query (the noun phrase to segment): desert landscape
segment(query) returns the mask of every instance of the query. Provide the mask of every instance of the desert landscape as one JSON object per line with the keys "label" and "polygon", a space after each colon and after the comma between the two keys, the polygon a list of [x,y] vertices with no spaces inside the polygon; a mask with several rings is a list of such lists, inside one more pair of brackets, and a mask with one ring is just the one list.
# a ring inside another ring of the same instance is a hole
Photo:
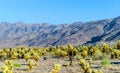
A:
{"label": "desert landscape", "polygon": [[120,73],[120,7],[120,0],[0,0],[0,73]]}
{"label": "desert landscape", "polygon": [[63,46],[52,46],[44,48],[36,47],[25,47],[21,46],[14,48],[5,48],[0,50],[0,57],[1,61],[0,62],[1,67],[1,72],[4,73],[119,73],[120,71],[120,63],[119,59],[120,55],[120,41],[119,41],[115,44],[117,45],[111,46],[105,43],[101,44],[103,45],[85,46],[73,46],[70,44]]}

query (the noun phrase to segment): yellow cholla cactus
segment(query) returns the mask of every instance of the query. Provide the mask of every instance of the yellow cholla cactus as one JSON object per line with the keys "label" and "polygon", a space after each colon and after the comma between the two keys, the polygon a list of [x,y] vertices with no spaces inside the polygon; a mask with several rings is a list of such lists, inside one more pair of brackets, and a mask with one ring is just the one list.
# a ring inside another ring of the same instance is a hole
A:
{"label": "yellow cholla cactus", "polygon": [[97,69],[95,69],[91,72],[94,73],[99,73]]}
{"label": "yellow cholla cactus", "polygon": [[99,73],[103,73],[103,71],[101,70],[99,70]]}
{"label": "yellow cholla cactus", "polygon": [[30,53],[26,53],[24,56],[24,57],[27,63],[28,59],[32,58],[31,57]]}
{"label": "yellow cholla cactus", "polygon": [[32,70],[36,64],[36,62],[32,60],[30,60],[28,66],[28,71]]}
{"label": "yellow cholla cactus", "polygon": [[80,66],[85,64],[85,59],[81,59],[78,64],[80,65]]}
{"label": "yellow cholla cactus", "polygon": [[55,64],[54,67],[50,73],[59,73],[59,72],[61,69],[61,64]]}
{"label": "yellow cholla cactus", "polygon": [[38,53],[34,53],[33,55],[33,59],[36,61],[38,61],[40,57]]}
{"label": "yellow cholla cactus", "polygon": [[61,64],[55,64],[54,67],[55,70],[61,70]]}
{"label": "yellow cholla cactus", "polygon": [[59,73],[59,71],[54,69],[51,69],[53,70],[49,73]]}
{"label": "yellow cholla cactus", "polygon": [[88,61],[90,65],[92,64],[93,60],[91,57],[89,61]]}
{"label": "yellow cholla cactus", "polygon": [[8,69],[9,68],[5,65],[3,66],[2,66],[1,70],[2,68],[2,73],[7,73]]}
{"label": "yellow cholla cactus", "polygon": [[9,68],[13,68],[13,60],[6,60],[5,63],[5,65]]}

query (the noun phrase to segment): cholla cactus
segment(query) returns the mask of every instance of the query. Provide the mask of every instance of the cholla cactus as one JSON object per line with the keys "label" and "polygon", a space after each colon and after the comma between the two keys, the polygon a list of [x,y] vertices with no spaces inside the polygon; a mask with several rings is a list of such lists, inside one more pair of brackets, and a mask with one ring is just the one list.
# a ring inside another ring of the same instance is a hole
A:
{"label": "cholla cactus", "polygon": [[24,57],[27,63],[28,59],[32,58],[31,57],[30,53],[26,53],[24,56]]}
{"label": "cholla cactus", "polygon": [[28,71],[32,70],[36,64],[37,63],[32,60],[30,60],[28,66]]}
{"label": "cholla cactus", "polygon": [[91,57],[89,61],[88,61],[90,65],[92,64],[93,60]]}
{"label": "cholla cactus", "polygon": [[37,50],[37,51],[39,55],[39,56],[43,56],[47,54],[46,53],[48,49],[44,48],[40,49]]}
{"label": "cholla cactus", "polygon": [[78,64],[81,66],[85,65],[85,59],[81,59]]}
{"label": "cholla cactus", "polygon": [[92,70],[92,73],[98,73],[100,72],[96,69]]}
{"label": "cholla cactus", "polygon": [[8,53],[4,52],[0,55],[2,55],[2,60],[6,60],[7,58],[7,54]]}
{"label": "cholla cactus", "polygon": [[61,64],[55,64],[54,67],[50,73],[59,73],[59,72],[61,69]]}
{"label": "cholla cactus", "polygon": [[14,52],[11,57],[12,60],[13,58],[13,60],[18,58],[18,53]]}
{"label": "cholla cactus", "polygon": [[109,46],[108,44],[104,43],[103,43],[101,47],[101,51],[104,53],[108,53],[112,50]]}
{"label": "cholla cactus", "polygon": [[79,51],[70,44],[68,44],[67,50],[65,51],[67,51],[70,62],[70,65],[72,65],[73,58],[78,52]]}
{"label": "cholla cactus", "polygon": [[111,52],[111,56],[112,60],[114,58],[119,58],[120,56],[120,50],[114,49],[112,53]]}
{"label": "cholla cactus", "polygon": [[6,60],[5,63],[6,66],[11,69],[13,68],[13,60]]}
{"label": "cholla cactus", "polygon": [[79,64],[81,68],[84,72],[85,73],[92,73],[92,69],[90,68],[90,64],[88,63],[86,63],[85,59],[81,59],[78,64]]}
{"label": "cholla cactus", "polygon": [[7,60],[6,59],[5,64],[2,68],[2,73],[13,73],[13,61],[11,60]]}
{"label": "cholla cactus", "polygon": [[83,51],[81,55],[84,59],[85,58],[88,56],[88,52],[87,51]]}
{"label": "cholla cactus", "polygon": [[2,73],[7,73],[8,69],[9,68],[5,65],[6,66],[2,66],[2,67],[1,70],[2,68]]}
{"label": "cholla cactus", "polygon": [[61,64],[55,64],[54,67],[55,70],[61,70]]}
{"label": "cholla cactus", "polygon": [[33,61],[31,60],[30,59],[28,66],[28,70],[32,70],[34,65]]}
{"label": "cholla cactus", "polygon": [[56,54],[59,59],[59,57],[63,57],[67,56],[67,52],[60,49],[58,49],[55,51],[55,56]]}
{"label": "cholla cactus", "polygon": [[90,71],[90,68],[89,63],[87,63],[82,67],[85,72],[86,73]]}
{"label": "cholla cactus", "polygon": [[33,55],[33,59],[36,61],[38,61],[40,57],[38,53],[34,53]]}
{"label": "cholla cactus", "polygon": [[103,73],[103,71],[101,70],[99,70],[99,73]]}
{"label": "cholla cactus", "polygon": [[54,69],[51,69],[53,70],[49,73],[59,73],[59,71]]}

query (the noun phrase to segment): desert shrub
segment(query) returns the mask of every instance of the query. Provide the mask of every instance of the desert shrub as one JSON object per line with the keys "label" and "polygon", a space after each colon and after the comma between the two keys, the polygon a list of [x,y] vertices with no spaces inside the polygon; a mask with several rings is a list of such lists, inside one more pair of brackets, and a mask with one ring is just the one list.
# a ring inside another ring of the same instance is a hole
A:
{"label": "desert shrub", "polygon": [[14,68],[18,68],[21,67],[21,64],[17,63],[12,64],[14,65]]}
{"label": "desert shrub", "polygon": [[110,66],[111,64],[109,60],[102,60],[101,63],[102,67]]}
{"label": "desert shrub", "polygon": [[100,53],[95,53],[92,55],[92,59],[95,60],[100,60],[104,58],[102,54],[102,52],[98,52]]}

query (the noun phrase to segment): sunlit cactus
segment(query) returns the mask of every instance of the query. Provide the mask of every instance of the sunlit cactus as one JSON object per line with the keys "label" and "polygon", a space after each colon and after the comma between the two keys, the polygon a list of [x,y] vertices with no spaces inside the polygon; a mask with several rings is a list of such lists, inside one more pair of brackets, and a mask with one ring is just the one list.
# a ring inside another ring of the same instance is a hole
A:
{"label": "sunlit cactus", "polygon": [[88,56],[88,52],[87,51],[83,51],[81,55],[82,55],[83,58],[86,58]]}
{"label": "sunlit cactus", "polygon": [[59,57],[63,57],[67,56],[67,52],[59,49],[58,48],[55,52],[55,54],[59,59]]}
{"label": "sunlit cactus", "polygon": [[114,58],[119,58],[120,56],[120,50],[114,49],[112,53],[111,52],[111,56],[112,60]]}
{"label": "sunlit cactus", "polygon": [[108,53],[112,50],[111,49],[107,43],[103,43],[101,47],[102,52],[104,53]]}
{"label": "sunlit cactus", "polygon": [[89,64],[91,65],[93,61],[93,59],[91,57],[89,61],[88,59]]}
{"label": "sunlit cactus", "polygon": [[61,64],[55,64],[54,67],[50,73],[59,73],[59,72],[61,69]]}
{"label": "sunlit cactus", "polygon": [[92,69],[90,68],[90,64],[88,63],[86,63],[85,59],[81,59],[78,64],[79,64],[82,69],[84,72],[85,73],[92,73]]}
{"label": "sunlit cactus", "polygon": [[11,59],[15,60],[13,59],[18,59],[18,53],[14,52],[11,56]]}
{"label": "sunlit cactus", "polygon": [[78,52],[79,51],[70,44],[66,45],[68,46],[67,49],[68,56],[70,61],[70,65],[72,65],[73,58]]}
{"label": "sunlit cactus", "polygon": [[54,69],[51,69],[53,70],[49,73],[59,73],[59,71]]}
{"label": "sunlit cactus", "polygon": [[8,59],[7,58],[7,53],[6,52],[2,52],[0,55],[1,55],[1,59],[4,60]]}
{"label": "sunlit cactus", "polygon": [[103,71],[101,70],[99,70],[99,73],[103,73]]}
{"label": "sunlit cactus", "polygon": [[32,58],[31,57],[30,53],[26,53],[25,55],[24,53],[24,57],[27,63],[28,59]]}
{"label": "sunlit cactus", "polygon": [[2,68],[2,73],[13,73],[13,61],[11,60],[6,60],[5,63],[4,67],[3,65],[2,67],[1,70]]}
{"label": "sunlit cactus", "polygon": [[13,60],[6,60],[5,63],[6,66],[11,69],[13,68]]}
{"label": "sunlit cactus", "polygon": [[100,72],[96,69],[92,70],[92,73],[98,73]]}
{"label": "sunlit cactus", "polygon": [[40,57],[38,53],[34,53],[33,55],[33,59],[36,61],[38,61]]}
{"label": "sunlit cactus", "polygon": [[28,64],[28,69],[26,70],[31,71],[33,69],[36,64],[33,60],[30,60]]}
{"label": "sunlit cactus", "polygon": [[81,66],[85,65],[85,59],[81,59],[78,64]]}
{"label": "sunlit cactus", "polygon": [[1,70],[2,68],[2,73],[7,73],[8,69],[9,68],[5,65],[3,66],[2,66]]}
{"label": "sunlit cactus", "polygon": [[61,70],[61,64],[55,64],[54,67],[55,70]]}

